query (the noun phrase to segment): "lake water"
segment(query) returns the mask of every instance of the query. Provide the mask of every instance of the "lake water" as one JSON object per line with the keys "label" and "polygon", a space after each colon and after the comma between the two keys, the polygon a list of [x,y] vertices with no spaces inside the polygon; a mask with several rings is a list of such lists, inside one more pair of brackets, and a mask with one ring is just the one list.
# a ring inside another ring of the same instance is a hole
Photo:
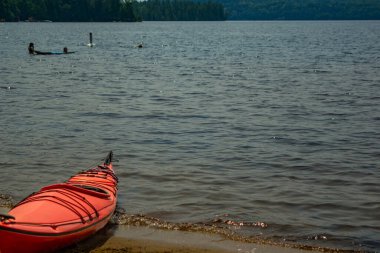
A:
{"label": "lake water", "polygon": [[[6,194],[17,201],[47,184],[61,182],[78,171],[95,165],[112,149],[118,161],[115,167],[120,180],[119,205],[129,215],[165,223],[222,228],[246,238],[331,248],[380,252],[380,21],[362,21],[358,22],[154,22],[132,23],[0,23],[0,194]],[[26,46],[33,41],[37,51],[61,51],[65,45],[76,54],[56,56],[29,56]],[[87,47],[89,31],[93,33],[95,47]],[[135,47],[142,41],[144,48]]]}

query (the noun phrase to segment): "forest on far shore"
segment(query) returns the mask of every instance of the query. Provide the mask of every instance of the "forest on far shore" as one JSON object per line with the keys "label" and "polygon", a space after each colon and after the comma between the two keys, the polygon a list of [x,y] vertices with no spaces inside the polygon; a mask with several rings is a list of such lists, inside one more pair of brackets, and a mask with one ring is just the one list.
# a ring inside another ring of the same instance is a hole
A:
{"label": "forest on far shore", "polygon": [[47,20],[57,22],[83,22],[144,21],[206,21],[235,20],[380,20],[380,0],[144,0],[26,0],[0,0],[0,21],[42,21]]}
{"label": "forest on far shore", "polygon": [[[229,20],[380,20],[380,0],[214,0],[225,7]],[[206,2],[209,0],[197,0],[202,2]]]}
{"label": "forest on far shore", "polygon": [[42,21],[65,22],[104,22],[123,21],[131,22],[147,20],[162,21],[213,21],[226,19],[224,8],[222,4],[209,1],[202,2],[187,0],[150,0],[146,1],[126,0],[27,0],[0,0],[0,21]]}

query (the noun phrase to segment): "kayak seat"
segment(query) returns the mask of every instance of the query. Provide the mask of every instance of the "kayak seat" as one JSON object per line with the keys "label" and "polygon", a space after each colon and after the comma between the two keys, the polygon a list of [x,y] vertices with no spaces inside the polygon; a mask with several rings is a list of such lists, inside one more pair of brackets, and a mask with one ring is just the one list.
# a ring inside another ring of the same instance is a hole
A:
{"label": "kayak seat", "polygon": [[105,190],[95,187],[87,185],[81,185],[71,184],[74,186],[83,188],[89,190],[105,194],[107,194],[107,192]]}
{"label": "kayak seat", "polygon": [[99,188],[82,184],[74,184],[76,185],[63,183],[61,184],[56,184],[48,186],[45,187],[40,190],[42,191],[56,189],[66,189],[82,193],[96,197],[104,199],[109,199],[110,195],[107,191],[104,190]]}
{"label": "kayak seat", "polygon": [[91,182],[87,180],[85,180],[80,177],[73,177],[75,178],[71,178],[68,182],[67,180],[66,184],[74,185],[78,185],[83,186],[83,185],[92,187],[99,188],[102,190],[106,191],[109,193],[113,193],[113,195],[116,195],[116,189],[117,189],[116,185],[112,182]]}

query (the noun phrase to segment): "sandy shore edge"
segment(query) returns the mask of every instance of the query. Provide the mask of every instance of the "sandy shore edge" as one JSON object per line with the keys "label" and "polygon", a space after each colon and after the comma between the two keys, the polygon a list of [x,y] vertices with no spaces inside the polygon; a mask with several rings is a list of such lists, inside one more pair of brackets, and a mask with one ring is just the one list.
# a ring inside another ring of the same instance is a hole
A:
{"label": "sandy shore edge", "polygon": [[[170,253],[174,252],[183,253],[308,253],[313,252],[298,249],[259,244],[238,242],[223,238],[222,236],[208,233],[165,230],[143,226],[106,225],[108,226],[89,238],[59,252],[60,253]],[[0,212],[7,212],[7,208],[1,207]]]}
{"label": "sandy shore edge", "polygon": [[238,242],[225,239],[220,236],[205,233],[161,230],[147,227],[123,226],[114,226],[100,232],[88,239],[74,246],[62,251],[62,253],[122,253],[126,252],[131,253],[169,253],[173,252],[184,253],[266,253],[300,253],[311,252],[297,249],[265,245]]}

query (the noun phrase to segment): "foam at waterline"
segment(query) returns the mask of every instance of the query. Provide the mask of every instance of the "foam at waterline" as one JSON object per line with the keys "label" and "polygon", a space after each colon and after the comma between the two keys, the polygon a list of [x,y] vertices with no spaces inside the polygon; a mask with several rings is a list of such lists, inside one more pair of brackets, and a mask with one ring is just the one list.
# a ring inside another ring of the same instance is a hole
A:
{"label": "foam at waterline", "polygon": [[[276,246],[299,249],[319,251],[322,252],[348,253],[355,252],[362,252],[358,250],[349,250],[320,247],[310,245],[298,244],[294,242],[283,241],[278,238],[270,238],[261,236],[260,234],[253,236],[247,236],[237,233],[240,229],[249,227],[250,228],[257,229],[259,233],[261,230],[271,226],[268,224],[260,221],[256,222],[251,222],[235,221],[231,219],[226,215],[217,216],[212,220],[204,222],[192,223],[179,223],[163,221],[157,218],[148,216],[143,214],[127,214],[125,209],[118,207],[110,221],[111,224],[116,225],[124,225],[140,227],[147,227],[157,229],[172,231],[199,232],[208,233],[218,235],[230,240],[241,242]],[[15,202],[10,194],[0,194],[0,212],[5,213],[15,205]]]}
{"label": "foam at waterline", "polygon": [[246,236],[236,233],[236,229],[244,227],[253,227],[259,229],[266,229],[269,225],[263,222],[243,222],[226,219],[228,215],[219,216],[209,222],[189,223],[178,223],[163,221],[157,218],[141,214],[127,214],[123,208],[118,207],[110,221],[113,225],[122,225],[148,227],[156,229],[191,232],[200,232],[218,235],[230,240],[240,242],[267,245],[306,250],[336,253],[350,253],[359,252],[361,251],[339,249],[320,247],[310,245],[306,245],[283,241],[273,238],[265,238],[259,235],[255,236]]}

